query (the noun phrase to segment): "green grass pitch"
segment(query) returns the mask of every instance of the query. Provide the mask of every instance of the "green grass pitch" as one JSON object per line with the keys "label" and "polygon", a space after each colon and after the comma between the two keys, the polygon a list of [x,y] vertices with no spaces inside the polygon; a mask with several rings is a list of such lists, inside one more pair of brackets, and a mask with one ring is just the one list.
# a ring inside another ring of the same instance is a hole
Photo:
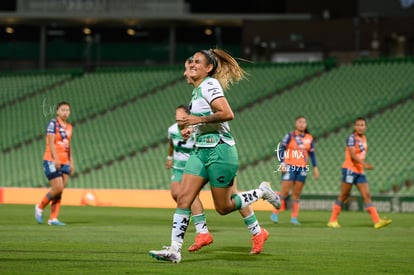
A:
{"label": "green grass pitch", "polygon": [[[269,220],[270,211],[255,211],[261,225],[269,231],[270,235],[261,255],[248,255],[250,248],[250,234],[237,212],[222,217],[212,210],[206,210],[208,225],[214,237],[214,243],[194,253],[190,253],[185,250],[193,241],[195,235],[193,223],[189,227],[184,244],[181,263],[177,264],[156,260],[150,257],[148,251],[170,244],[171,224],[174,209],[151,209],[104,207],[84,207],[62,206],[60,219],[68,225],[64,227],[55,227],[36,223],[33,212],[34,205],[12,205],[2,204],[0,208],[0,274],[255,274],[414,274],[414,220],[412,214],[390,213],[387,216],[393,219],[393,223],[387,227],[377,230],[373,228],[369,215],[363,212],[341,212],[340,221],[343,227],[339,229],[331,229],[326,226],[330,213],[326,211],[301,211],[299,218],[303,225],[297,226],[289,224],[289,211],[281,212],[279,224],[274,224]],[[48,207],[45,211],[45,220],[49,211]]]}

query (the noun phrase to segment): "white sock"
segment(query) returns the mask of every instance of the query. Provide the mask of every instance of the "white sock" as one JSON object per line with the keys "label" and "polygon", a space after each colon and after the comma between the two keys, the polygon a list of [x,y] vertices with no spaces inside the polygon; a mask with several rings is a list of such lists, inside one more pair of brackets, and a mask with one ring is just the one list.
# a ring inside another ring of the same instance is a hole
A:
{"label": "white sock", "polygon": [[253,211],[252,214],[247,217],[243,218],[244,221],[246,225],[250,231],[252,235],[255,235],[260,234],[261,230],[261,228]]}
{"label": "white sock", "polygon": [[176,209],[176,212],[174,213],[171,237],[171,245],[175,250],[180,251],[183,243],[185,234],[189,223],[191,210],[189,209]]}
{"label": "white sock", "polygon": [[209,231],[206,222],[206,218],[204,213],[200,213],[202,214],[194,215],[193,214],[192,219],[193,221],[195,226],[196,232],[197,233],[207,234]]}
{"label": "white sock", "polygon": [[255,189],[239,193],[237,195],[241,200],[241,208],[248,206],[257,201],[263,196],[263,192],[262,190],[258,188],[259,189]]}

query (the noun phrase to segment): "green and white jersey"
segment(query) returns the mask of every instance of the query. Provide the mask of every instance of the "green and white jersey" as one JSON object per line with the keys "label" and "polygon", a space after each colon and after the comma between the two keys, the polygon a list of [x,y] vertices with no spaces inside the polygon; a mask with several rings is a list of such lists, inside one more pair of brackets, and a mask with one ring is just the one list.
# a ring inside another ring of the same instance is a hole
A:
{"label": "green and white jersey", "polygon": [[[207,116],[213,114],[213,112],[210,103],[217,98],[224,97],[224,93],[220,84],[217,79],[216,79],[207,76],[199,86],[193,90],[192,97],[190,104],[190,111],[192,115],[201,116]],[[219,142],[221,140],[231,146],[235,144],[235,142],[230,132],[230,128],[228,122],[222,122],[220,123],[211,123],[194,125],[194,128],[196,136],[196,147],[215,147]]]}
{"label": "green and white jersey", "polygon": [[179,128],[177,123],[175,123],[168,128],[168,139],[172,141],[173,146],[174,150],[173,155],[173,168],[176,169],[183,170],[189,157],[191,151],[194,147],[195,139],[195,135],[191,135],[189,139],[185,141],[182,136]]}

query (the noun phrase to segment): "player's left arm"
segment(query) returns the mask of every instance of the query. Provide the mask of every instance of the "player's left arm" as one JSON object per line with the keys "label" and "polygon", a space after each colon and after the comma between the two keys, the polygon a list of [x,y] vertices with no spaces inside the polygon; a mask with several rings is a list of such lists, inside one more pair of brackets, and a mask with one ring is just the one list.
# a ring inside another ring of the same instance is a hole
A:
{"label": "player's left arm", "polygon": [[226,98],[224,97],[219,97],[215,99],[210,103],[213,113],[209,115],[205,116],[200,116],[188,115],[184,120],[187,126],[188,125],[193,125],[203,123],[218,123],[233,120],[234,118],[234,114]]}
{"label": "player's left arm", "polygon": [[374,166],[373,165],[366,162],[365,161],[365,160],[359,157],[356,153],[356,151],[354,147],[349,147],[349,150],[351,158],[354,162],[362,164],[364,168],[369,170],[374,168]]}
{"label": "player's left arm", "polygon": [[319,178],[319,171],[317,163],[317,162],[316,156],[314,143],[313,139],[311,145],[310,149],[309,154],[313,168],[313,175],[315,180],[318,180]]}
{"label": "player's left arm", "polygon": [[68,156],[70,164],[70,175],[73,175],[75,171],[74,159],[73,154],[72,145],[70,144],[68,148]]}
{"label": "player's left arm", "polygon": [[[75,172],[75,167],[73,154],[72,145],[72,141],[73,135],[70,139],[70,141],[68,145],[68,156],[70,168],[70,175],[73,175]],[[72,133],[73,131],[73,126],[72,128]]]}

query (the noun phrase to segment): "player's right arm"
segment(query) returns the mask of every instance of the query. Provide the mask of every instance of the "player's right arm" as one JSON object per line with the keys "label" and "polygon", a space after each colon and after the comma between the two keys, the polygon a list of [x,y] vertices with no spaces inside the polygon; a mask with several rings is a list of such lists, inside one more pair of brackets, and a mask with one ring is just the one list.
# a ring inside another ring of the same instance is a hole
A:
{"label": "player's right arm", "polygon": [[188,140],[190,137],[194,132],[194,128],[192,126],[188,126],[188,127],[183,128],[180,132],[184,140]]}
{"label": "player's right arm", "polygon": [[173,161],[173,154],[174,148],[173,143],[171,139],[169,139],[169,145],[168,150],[166,163],[165,165],[167,169],[170,169],[172,167]]}

